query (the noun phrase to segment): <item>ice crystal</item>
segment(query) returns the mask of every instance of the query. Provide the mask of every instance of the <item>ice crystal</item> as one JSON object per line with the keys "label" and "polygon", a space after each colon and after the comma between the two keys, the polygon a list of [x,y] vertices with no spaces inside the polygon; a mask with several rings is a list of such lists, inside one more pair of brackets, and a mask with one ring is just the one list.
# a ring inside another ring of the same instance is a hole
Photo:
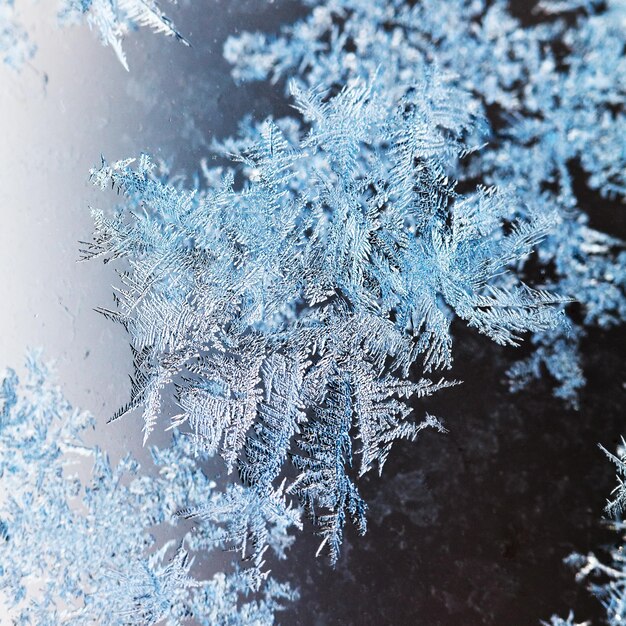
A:
{"label": "ice crystal", "polygon": [[[142,26],[150,28],[155,32],[174,37],[185,45],[189,44],[159,7],[155,0],[61,0],[58,21],[62,24],[72,24],[86,22],[89,28],[98,32],[101,42],[105,45],[110,45],[125,69],[129,69],[122,43],[128,33]],[[5,63],[17,71],[35,55],[36,47],[30,40],[27,32],[17,18],[14,0],[0,0],[0,55]]]}
{"label": "ice crystal", "polygon": [[176,426],[188,425],[197,448],[223,457],[229,469],[238,467],[242,480],[274,505],[284,500],[279,482],[288,457],[298,474],[284,489],[284,495],[295,494],[307,509],[335,561],[346,521],[350,518],[363,533],[366,507],[357,489],[357,478],[376,466],[380,472],[396,439],[414,440],[425,427],[444,428],[431,414],[414,420],[409,402],[456,383],[426,373],[452,366],[451,318],[456,315],[500,344],[518,344],[522,333],[553,330],[560,324],[562,298],[517,282],[505,268],[527,255],[549,226],[542,218],[510,222],[505,234],[501,221],[511,213],[512,197],[484,187],[462,197],[447,176],[448,162],[467,152],[461,135],[473,125],[466,107],[449,100],[446,85],[432,76],[414,86],[391,108],[382,89],[359,81],[333,95],[293,86],[295,105],[308,125],[306,133],[291,125],[284,132],[271,120],[228,144],[235,150],[252,141],[239,155],[240,165],[200,192],[170,185],[156,177],[148,157],[106,164],[91,173],[95,185],[110,185],[127,195],[127,204],[111,217],[95,210],[96,231],[85,251],[86,258],[125,259],[115,307],[102,312],[123,324],[130,334],[136,367],[130,403],[117,414],[142,406],[147,438],[160,416],[162,391],[174,385],[181,411],[174,419]]}
{"label": "ice crystal", "polygon": [[0,0],[0,56],[3,62],[14,70],[18,71],[31,59],[34,54],[36,49],[35,45],[31,42],[24,28],[19,21],[15,11],[14,0]]}
{"label": "ice crystal", "polygon": [[590,626],[590,622],[578,623],[574,622],[574,616],[571,611],[566,620],[557,616],[552,616],[549,622],[542,622],[543,626]]}
{"label": "ice crystal", "polygon": [[125,69],[129,69],[125,54],[122,48],[122,42],[125,36],[130,32],[141,26],[147,27],[158,33],[173,37],[184,44],[189,45],[185,39],[177,30],[169,18],[164,14],[155,0],[62,0],[62,8],[59,15],[62,22],[67,23],[86,21],[90,28],[98,31],[101,41],[104,45],[110,45]]}
{"label": "ice crystal", "polygon": [[[171,447],[152,451],[156,472],[152,475],[140,475],[138,464],[128,456],[112,466],[103,450],[87,446],[81,437],[94,422],[89,415],[72,408],[51,380],[47,366],[35,355],[28,360],[26,377],[22,382],[11,369],[3,376],[0,391],[0,579],[0,595],[14,623],[44,625],[73,624],[179,624],[188,620],[204,625],[272,624],[282,602],[296,598],[293,590],[270,579],[264,582],[260,571],[253,567],[219,574],[208,580],[196,580],[191,574],[194,555],[204,557],[206,550],[241,541],[222,530],[230,524],[229,512],[218,508],[225,494],[219,494],[190,455],[189,444],[177,434]],[[164,534],[179,518],[175,514],[181,503],[206,505],[215,501],[219,513],[187,535],[176,547],[171,539],[159,547],[152,533]],[[277,526],[273,517],[273,536],[266,540],[282,552],[288,543],[285,524]],[[234,510],[240,498],[251,511],[255,504],[243,488],[228,494]],[[250,595],[262,585],[261,595]]]}
{"label": "ice crystal", "polygon": [[[341,85],[355,77],[367,77],[380,68],[378,87],[386,96],[389,108],[397,105],[407,88],[435,67],[447,75],[452,103],[466,102],[468,109],[483,115],[489,122],[484,130],[488,146],[454,169],[455,178],[513,189],[522,201],[511,206],[510,219],[540,214],[555,220],[555,227],[538,248],[537,259],[547,287],[575,297],[583,307],[582,324],[608,327],[622,321],[626,315],[624,243],[592,227],[596,203],[623,202],[626,192],[626,113],[626,58],[624,54],[626,11],[623,0],[544,2],[536,6],[533,19],[524,23],[512,15],[506,0],[419,0],[306,0],[312,8],[309,16],[293,25],[283,26],[278,37],[248,32],[229,38],[224,50],[237,80],[279,79],[293,76],[306,85]],[[529,364],[513,368],[513,388],[519,388],[545,365],[550,372],[558,371],[556,393],[573,404],[584,381],[576,347],[585,330],[579,325],[569,337],[561,333],[535,337],[540,349]],[[590,200],[580,193],[580,184],[596,191],[607,200]],[[567,359],[557,355],[565,347]]]}
{"label": "ice crystal", "polygon": [[[613,499],[609,500],[606,507],[605,511],[615,519],[610,526],[621,535],[621,543],[610,550],[611,563],[606,564],[593,553],[583,555],[574,553],[564,560],[578,570],[576,578],[579,582],[590,577],[597,581],[590,584],[590,589],[602,603],[606,611],[606,623],[610,626],[621,626],[626,619],[626,557],[624,553],[626,542],[626,524],[620,517],[626,506],[626,443],[623,439],[617,456],[608,452],[604,447],[600,447],[611,461],[616,465],[617,471],[618,484],[613,492]],[[553,617],[553,623],[559,624],[571,622],[559,622],[557,617]],[[570,616],[570,621],[574,619]]]}

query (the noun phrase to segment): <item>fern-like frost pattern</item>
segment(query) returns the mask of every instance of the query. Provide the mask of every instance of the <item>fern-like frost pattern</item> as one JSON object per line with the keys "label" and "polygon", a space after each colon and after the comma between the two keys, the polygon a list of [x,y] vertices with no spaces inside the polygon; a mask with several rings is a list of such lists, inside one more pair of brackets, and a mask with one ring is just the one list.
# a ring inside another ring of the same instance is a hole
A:
{"label": "fern-like frost pattern", "polygon": [[[612,519],[611,526],[620,536],[620,543],[609,550],[610,562],[599,558],[593,552],[586,555],[574,553],[564,561],[577,570],[576,580],[580,582],[589,579],[593,581],[589,585],[590,590],[601,602],[606,612],[606,623],[610,626],[620,626],[626,619],[626,558],[624,552],[626,541],[626,523],[621,519],[626,506],[626,442],[624,438],[616,456],[601,446],[600,447],[610,460],[616,466],[618,483],[607,503],[605,511]],[[567,622],[553,615],[549,626],[574,625],[572,613]],[[585,622],[582,626],[589,626],[590,622]]]}
{"label": "fern-like frost pattern", "polygon": [[63,0],[63,4],[59,14],[60,22],[65,23],[73,23],[85,21],[90,29],[98,31],[101,42],[105,45],[111,46],[121,64],[128,70],[129,66],[122,46],[122,42],[126,35],[139,27],[147,27],[157,33],[173,37],[184,44],[189,45],[185,39],[176,29],[173,23],[163,12],[154,0]]}
{"label": "fern-like frost pattern", "polygon": [[[237,80],[278,80],[296,75],[303,86],[340,85],[357,77],[366,78],[381,67],[381,79],[377,84],[391,108],[401,100],[407,88],[431,71],[448,78],[450,106],[462,105],[485,120],[478,136],[488,145],[452,169],[456,179],[513,189],[520,201],[509,205],[509,219],[534,219],[539,214],[555,224],[536,251],[532,266],[545,275],[545,287],[574,297],[582,307],[581,318],[571,333],[538,333],[535,338],[538,349],[530,360],[511,369],[512,388],[519,389],[533,381],[544,368],[554,376],[556,394],[575,406],[584,381],[578,347],[587,327],[608,328],[622,322],[626,314],[626,255],[622,242],[591,226],[598,204],[608,204],[606,211],[620,210],[626,193],[625,109],[626,59],[623,46],[626,30],[626,10],[623,0],[544,1],[535,8],[531,24],[512,16],[508,1],[467,0],[406,2],[402,0],[308,0],[310,15],[297,23],[283,27],[278,37],[248,32],[229,38],[223,50]],[[580,184],[598,193],[597,199],[580,193]]]}
{"label": "fern-like frost pattern", "polygon": [[[150,28],[154,32],[173,37],[184,44],[190,45],[180,33],[155,0],[61,0],[58,15],[60,25],[84,23],[97,32],[103,45],[110,46],[125,69],[130,69],[121,43],[129,33],[140,27]],[[19,19],[18,11],[15,6],[15,0],[0,0],[0,56],[5,64],[18,72],[35,54],[36,46],[30,39]]]}
{"label": "fern-like frost pattern", "polygon": [[[92,172],[93,183],[125,193],[128,204],[111,217],[95,210],[96,231],[84,257],[126,261],[114,307],[101,312],[125,325],[132,339],[136,367],[130,403],[115,416],[142,407],[146,438],[157,424],[164,389],[175,389],[181,411],[173,423],[188,428],[199,451],[222,456],[229,469],[237,468],[246,485],[272,502],[295,495],[318,526],[323,542],[335,562],[346,522],[351,519],[363,533],[367,508],[358,491],[358,478],[375,466],[380,472],[396,439],[414,440],[425,427],[445,430],[433,415],[415,419],[411,402],[457,383],[433,374],[452,365],[451,320],[455,315],[502,345],[516,345],[524,333],[554,331],[562,321],[563,297],[519,283],[505,269],[527,256],[550,227],[544,218],[513,221],[506,235],[501,226],[515,198],[486,187],[461,196],[448,176],[449,162],[467,153],[463,135],[473,128],[474,120],[466,108],[450,105],[446,83],[431,76],[407,90],[394,108],[376,83],[358,81],[333,94],[292,84],[294,103],[308,129],[268,121],[217,148],[237,153],[237,164],[221,173],[207,171],[207,188],[186,190],[161,180],[147,157],[107,164]],[[296,468],[298,477],[279,489],[286,460]]]}
{"label": "fern-like frost pattern", "polygon": [[[0,399],[0,596],[14,623],[42,626],[96,624],[176,625],[189,622],[206,625],[274,625],[276,612],[298,595],[288,586],[267,578],[258,559],[252,566],[238,567],[207,580],[197,580],[191,573],[195,558],[205,558],[210,549],[240,547],[251,536],[259,553],[269,547],[281,556],[290,544],[290,521],[262,515],[258,500],[242,486],[220,494],[192,457],[189,443],[178,434],[168,449],[153,448],[154,473],[142,476],[137,462],[128,456],[113,466],[102,449],[87,446],[82,438],[94,423],[88,414],[72,408],[52,381],[49,369],[35,352],[27,360],[25,378],[21,381],[12,369],[1,380]],[[170,540],[158,546],[154,534],[164,535],[177,523],[180,505],[213,507],[215,514],[179,541]],[[246,536],[229,530],[244,505],[255,528]],[[227,498],[230,509],[221,504]]]}

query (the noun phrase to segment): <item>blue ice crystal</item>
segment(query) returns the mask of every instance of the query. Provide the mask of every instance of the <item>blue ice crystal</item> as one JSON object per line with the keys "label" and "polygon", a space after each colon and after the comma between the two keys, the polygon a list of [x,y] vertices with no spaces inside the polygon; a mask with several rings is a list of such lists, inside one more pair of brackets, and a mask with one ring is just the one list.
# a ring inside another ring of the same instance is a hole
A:
{"label": "blue ice crystal", "polygon": [[[626,539],[626,524],[622,518],[622,514],[626,508],[626,443],[623,439],[617,455],[610,454],[604,447],[600,446],[607,456],[616,465],[618,484],[614,490],[605,510],[612,518],[611,526],[620,536],[620,542],[609,551],[610,562],[600,559],[593,553],[583,555],[574,553],[564,561],[578,570],[576,578],[579,582],[591,578],[590,590],[601,601],[606,613],[606,623],[610,626],[621,626],[626,621],[626,557],[625,553]],[[567,622],[553,616],[549,626],[576,626],[573,621],[573,615],[571,614]],[[586,626],[588,622],[579,626]]]}
{"label": "blue ice crystal", "polygon": [[[258,552],[269,546],[282,556],[290,541],[286,534],[287,525],[273,512],[260,519],[253,495],[242,487],[220,494],[192,457],[189,443],[177,434],[171,447],[164,450],[153,449],[154,471],[150,475],[140,473],[138,464],[129,455],[113,466],[102,449],[85,445],[82,438],[94,423],[90,415],[72,408],[52,381],[50,371],[37,354],[28,357],[25,378],[21,381],[13,370],[7,370],[0,384],[0,600],[16,624],[41,626],[67,624],[180,624],[189,620],[207,626],[271,625],[283,602],[293,601],[297,595],[288,586],[266,578],[258,558],[253,565],[218,574],[207,580],[194,576],[194,559],[205,559],[209,550],[234,547],[246,553],[241,544],[253,536]],[[180,505],[214,507],[214,515],[180,539],[157,542],[154,536],[183,535],[175,531]],[[244,507],[256,524],[246,536],[231,531],[242,527],[241,515],[232,513]],[[221,504],[228,497],[231,512]]]}
{"label": "blue ice crystal", "polygon": [[0,0],[0,59],[13,70],[18,71],[32,58],[37,48],[29,38],[26,31],[20,22],[16,13],[14,4],[14,0]]}
{"label": "blue ice crystal", "polygon": [[[220,149],[238,152],[239,165],[207,173],[206,188],[188,190],[159,179],[149,158],[106,163],[91,173],[94,184],[123,191],[128,201],[113,217],[94,211],[96,230],[84,256],[125,261],[114,308],[101,311],[125,326],[132,340],[136,370],[130,402],[117,416],[141,405],[147,438],[161,414],[161,394],[174,386],[180,410],[173,423],[188,427],[199,450],[222,456],[229,470],[237,467],[244,482],[274,505],[295,494],[316,524],[333,562],[337,557],[345,523],[350,520],[364,533],[367,508],[358,491],[358,478],[374,467],[381,471],[395,439],[414,440],[425,427],[445,430],[434,416],[413,417],[411,402],[457,383],[431,374],[452,365],[451,321],[455,315],[502,345],[516,345],[525,332],[553,332],[561,325],[563,297],[523,284],[505,269],[526,257],[551,225],[540,216],[511,221],[505,234],[501,224],[511,213],[515,198],[483,186],[461,196],[447,173],[450,163],[468,153],[464,137],[475,125],[471,109],[451,98],[447,82],[430,75],[406,90],[394,106],[378,83],[357,81],[335,93],[291,87],[303,125],[246,125],[241,137],[227,142]],[[298,476],[280,488],[287,459],[294,465]]]}
{"label": "blue ice crystal", "polygon": [[[124,68],[129,69],[126,57],[122,47],[122,43],[127,34],[141,27],[147,27],[155,32],[173,37],[184,44],[189,45],[185,38],[180,34],[172,22],[163,12],[154,0],[61,0],[58,16],[61,25],[86,23],[90,29],[98,32],[101,41],[104,45],[111,46]],[[15,6],[15,0],[0,0],[0,58],[13,69],[19,71],[36,53],[36,45],[31,40],[19,19],[18,11]]]}
{"label": "blue ice crystal", "polygon": [[173,37],[184,44],[189,45],[185,39],[177,30],[173,23],[163,12],[155,0],[62,0],[59,18],[62,23],[73,23],[85,21],[91,29],[98,31],[101,42],[105,45],[110,45],[126,70],[129,68],[122,46],[123,39],[130,32],[140,27],[145,26],[158,33]]}
{"label": "blue ice crystal", "polygon": [[[305,0],[312,7],[309,16],[291,25],[284,25],[277,36],[246,32],[229,38],[223,50],[237,80],[295,79],[306,86],[339,86],[356,77],[368,77],[379,69],[377,86],[392,109],[402,100],[407,89],[433,70],[448,81],[450,107],[464,106],[486,120],[479,137],[488,144],[466,160],[460,160],[451,172],[457,180],[514,190],[519,202],[510,205],[509,220],[541,215],[555,222],[532,260],[540,269],[545,287],[574,297],[583,310],[571,332],[538,333],[533,340],[539,348],[529,360],[511,369],[513,389],[529,384],[545,367],[555,378],[556,394],[575,406],[584,378],[577,347],[587,327],[610,328],[626,317],[626,254],[623,242],[605,233],[614,226],[593,218],[602,204],[608,204],[604,212],[619,211],[626,195],[626,57],[623,50],[626,33],[626,4],[621,0],[547,0],[537,5],[531,18],[515,18],[506,0],[417,0]],[[597,192],[598,196],[580,191],[581,186]]]}

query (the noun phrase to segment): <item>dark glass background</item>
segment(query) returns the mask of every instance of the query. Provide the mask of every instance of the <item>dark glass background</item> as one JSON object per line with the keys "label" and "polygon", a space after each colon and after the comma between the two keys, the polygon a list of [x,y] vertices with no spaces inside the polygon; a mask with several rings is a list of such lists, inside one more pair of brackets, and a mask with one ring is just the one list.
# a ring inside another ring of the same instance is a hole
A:
{"label": "dark glass background", "polygon": [[[548,380],[525,393],[508,394],[503,373],[519,352],[494,346],[487,339],[458,325],[455,330],[456,363],[451,375],[465,383],[415,407],[419,414],[427,408],[442,418],[450,432],[446,435],[425,433],[416,444],[397,443],[382,477],[365,478],[362,493],[370,505],[370,527],[363,539],[349,528],[339,564],[332,570],[323,558],[314,558],[318,539],[302,532],[287,561],[272,565],[274,574],[299,586],[302,599],[278,618],[282,625],[530,625],[573,608],[578,618],[601,623],[602,609],[561,561],[573,550],[585,553],[618,540],[601,522],[602,509],[615,482],[614,469],[595,444],[614,450],[624,429],[624,331],[591,331],[583,346],[585,371],[589,381],[578,411],[569,410],[552,397]],[[112,269],[96,263],[77,264],[79,243],[92,232],[88,206],[107,207],[116,199],[91,187],[87,174],[103,153],[110,161],[146,152],[169,161],[173,171],[195,172],[212,138],[235,133],[237,121],[247,112],[259,119],[288,112],[282,84],[235,86],[220,52],[228,34],[254,29],[273,31],[305,12],[295,0],[182,1],[167,12],[192,44],[192,49],[141,30],[124,42],[131,72],[125,72],[110,49],[102,48],[87,28],[56,29],[53,8],[25,5],[25,20],[40,49],[32,64],[19,77],[0,67],[0,280],[3,287],[0,366],[20,363],[26,346],[41,346],[57,360],[60,379],[70,401],[95,413],[100,424],[92,437],[117,456],[129,451],[142,458],[140,416],[134,415],[109,426],[105,421],[129,396],[130,353],[124,331],[95,314],[93,307],[111,304]],[[581,203],[593,211],[593,225],[612,234],[624,234],[623,213],[588,192],[581,178],[578,187]],[[529,3],[518,0],[513,7],[527,20],[531,14]]]}

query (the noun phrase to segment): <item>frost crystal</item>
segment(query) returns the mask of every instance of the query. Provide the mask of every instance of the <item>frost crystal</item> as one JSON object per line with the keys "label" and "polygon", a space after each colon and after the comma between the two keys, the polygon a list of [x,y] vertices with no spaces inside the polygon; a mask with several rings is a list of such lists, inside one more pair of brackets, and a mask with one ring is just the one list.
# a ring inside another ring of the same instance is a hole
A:
{"label": "frost crystal", "polygon": [[161,10],[155,0],[62,0],[62,8],[59,15],[61,22],[70,23],[85,20],[91,29],[99,31],[101,41],[105,45],[110,45],[125,69],[129,69],[122,45],[122,41],[129,32],[141,26],[149,27],[155,32],[174,37],[185,45],[189,45],[182,35],[178,32],[172,22]]}
{"label": "frost crystal", "polygon": [[[127,34],[141,26],[149,27],[155,32],[174,37],[185,45],[190,45],[177,30],[171,21],[161,10],[155,0],[61,0],[59,18],[60,24],[72,24],[86,21],[90,28],[97,30],[103,44],[111,46],[125,69],[129,69],[121,43]],[[15,0],[0,0],[0,56],[4,62],[17,71],[35,55],[36,46],[30,41],[27,33],[16,17]]]}
{"label": "frost crystal", "polygon": [[[402,99],[406,86],[417,82],[434,67],[447,76],[451,102],[483,116],[488,123],[482,130],[488,147],[459,162],[452,174],[459,180],[513,189],[521,201],[510,207],[509,219],[527,219],[538,214],[554,221],[554,227],[538,248],[536,258],[547,288],[572,296],[582,305],[582,325],[608,327],[622,321],[626,314],[626,255],[622,242],[590,226],[600,203],[623,202],[626,194],[626,92],[626,58],[623,51],[626,32],[626,4],[621,0],[588,0],[546,1],[539,4],[530,23],[523,23],[512,15],[506,0],[419,0],[307,0],[313,11],[304,20],[283,28],[277,37],[248,32],[228,39],[223,50],[237,80],[278,79],[295,75],[305,85],[341,85],[355,77],[368,77],[380,67],[378,86],[392,108]],[[578,389],[585,384],[576,348],[584,330],[580,323],[569,336],[563,332],[537,335],[535,341],[540,348],[528,362],[512,369],[514,389],[536,377],[542,364],[554,375],[559,386],[555,394],[575,405]],[[598,191],[598,199],[580,187]],[[609,205],[606,211],[620,210]]]}
{"label": "frost crystal", "polygon": [[542,622],[543,626],[590,626],[590,622],[578,623],[574,623],[574,616],[571,611],[566,620],[557,616],[552,616],[549,622]]}
{"label": "frost crystal", "polygon": [[[259,570],[253,567],[216,575],[211,580],[195,580],[190,573],[195,555],[203,558],[206,550],[241,541],[224,530],[230,523],[229,512],[218,507],[225,496],[236,509],[240,498],[253,511],[253,497],[241,488],[226,496],[213,491],[214,486],[189,455],[189,445],[177,434],[171,447],[165,450],[152,449],[157,475],[140,475],[138,464],[128,456],[112,467],[104,451],[86,446],[80,437],[93,423],[88,414],[72,409],[52,381],[48,369],[35,355],[27,361],[27,376],[23,382],[10,369],[0,383],[0,595],[15,623],[36,625],[83,624],[178,624],[191,619],[197,624],[271,625],[282,601],[296,599],[293,590],[270,579],[265,582]],[[153,531],[162,536],[177,520],[176,512],[181,503],[209,506],[205,503],[214,502],[218,514],[186,536],[176,549],[171,540],[157,549]],[[272,518],[273,537],[266,541],[282,552],[289,543],[284,524],[275,525],[278,518]],[[263,585],[257,597],[245,597]]]}
{"label": "frost crystal", "polygon": [[35,52],[36,48],[30,40],[24,28],[19,22],[17,18],[13,0],[0,0],[0,56],[3,62],[14,70],[18,71],[31,59]]}
{"label": "frost crystal", "polygon": [[283,491],[299,497],[336,560],[346,519],[364,531],[366,505],[359,494],[356,478],[376,466],[380,472],[395,439],[415,439],[425,427],[444,428],[432,415],[414,420],[409,400],[427,396],[456,382],[409,375],[414,364],[426,373],[452,366],[451,318],[456,315],[500,344],[517,344],[523,333],[555,330],[560,323],[562,298],[517,282],[505,269],[527,255],[549,227],[543,218],[509,222],[506,234],[501,226],[515,200],[490,188],[459,196],[447,175],[448,163],[466,153],[462,135],[473,127],[472,116],[463,105],[449,100],[447,85],[430,76],[407,90],[393,107],[380,87],[357,82],[333,95],[293,86],[295,105],[309,126],[307,133],[288,123],[283,130],[271,121],[222,147],[239,152],[240,165],[218,180],[209,173],[208,189],[188,191],[157,179],[148,157],[106,164],[91,174],[95,184],[123,191],[129,202],[113,218],[95,210],[96,230],[84,256],[125,261],[115,307],[102,312],[123,324],[130,334],[136,363],[131,402],[117,414],[142,406],[147,438],[161,414],[161,392],[174,386],[181,410],[173,423],[188,426],[198,449],[223,457],[229,469],[237,467],[244,482],[276,506],[285,499],[277,485],[286,460],[290,458],[298,473]]}
{"label": "frost crystal", "polygon": [[[590,589],[602,603],[606,611],[606,623],[610,626],[620,626],[626,621],[626,557],[624,553],[626,542],[626,523],[620,518],[626,506],[626,443],[623,438],[617,457],[610,453],[604,448],[600,446],[607,456],[617,467],[618,484],[613,492],[614,498],[607,503],[606,510],[614,519],[611,525],[613,529],[621,535],[621,543],[617,546],[610,550],[611,563],[606,565],[592,553],[585,555],[575,553],[566,558],[565,562],[575,567],[578,571],[576,578],[579,582],[590,576],[602,582],[595,582],[590,585]],[[551,624],[557,626],[573,623],[573,618],[571,614],[568,623],[553,617]]]}

